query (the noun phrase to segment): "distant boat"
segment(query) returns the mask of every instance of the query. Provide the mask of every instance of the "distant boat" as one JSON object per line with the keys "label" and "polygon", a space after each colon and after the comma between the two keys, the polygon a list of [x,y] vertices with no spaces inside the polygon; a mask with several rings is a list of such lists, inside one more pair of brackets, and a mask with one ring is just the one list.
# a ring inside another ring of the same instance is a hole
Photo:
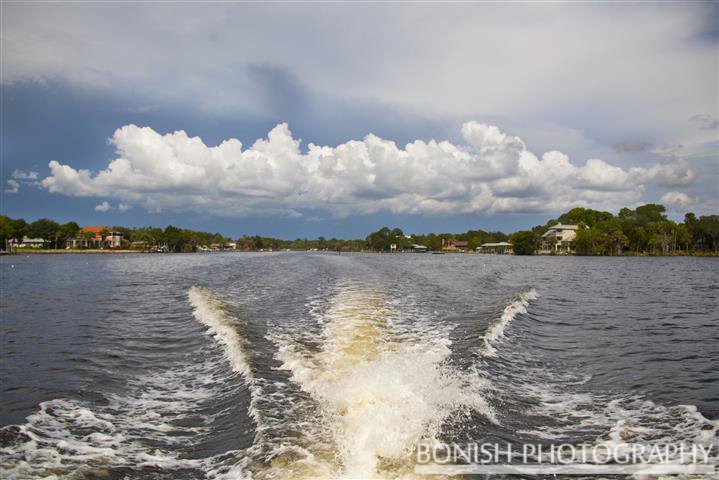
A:
{"label": "distant boat", "polygon": [[445,253],[446,252],[438,251],[432,251],[434,252],[430,252],[434,255],[444,255]]}

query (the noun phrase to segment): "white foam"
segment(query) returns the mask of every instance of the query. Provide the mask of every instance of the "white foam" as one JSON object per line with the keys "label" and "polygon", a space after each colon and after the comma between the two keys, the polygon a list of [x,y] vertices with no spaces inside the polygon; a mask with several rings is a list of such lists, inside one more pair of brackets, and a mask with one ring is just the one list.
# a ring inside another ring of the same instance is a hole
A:
{"label": "white foam", "polygon": [[412,474],[412,452],[421,439],[430,439],[436,435],[445,419],[459,410],[473,409],[493,419],[493,414],[481,394],[484,383],[478,378],[452,371],[445,363],[451,352],[447,328],[437,328],[414,312],[410,321],[404,324],[402,316],[410,311],[407,305],[401,305],[376,291],[346,287],[337,291],[328,310],[320,317],[323,327],[320,351],[308,351],[297,343],[285,343],[288,337],[282,337],[277,355],[283,368],[291,371],[292,379],[322,405],[324,427],[329,430],[340,460],[327,466],[333,477],[359,478],[404,477]]}
{"label": "white foam", "polygon": [[119,468],[141,469],[150,465],[171,471],[178,469],[203,469],[203,461],[181,459],[175,449],[176,445],[190,445],[209,432],[213,416],[198,416],[198,404],[217,398],[217,385],[223,380],[212,373],[213,364],[209,348],[203,357],[207,360],[200,363],[178,364],[166,370],[148,372],[129,378],[123,393],[105,393],[106,404],[93,404],[73,399],[56,399],[41,403],[37,412],[28,416],[24,424],[8,428],[19,432],[12,444],[0,450],[0,478],[52,478],[53,473],[61,478],[102,477]]}
{"label": "white foam", "polygon": [[71,400],[59,399],[41,403],[39,411],[29,416],[25,424],[16,427],[19,433],[18,442],[12,446],[0,449],[0,477],[10,479],[43,478],[69,477],[102,476],[114,468],[123,467],[140,468],[151,465],[169,470],[185,468],[196,468],[201,466],[199,461],[180,459],[173,453],[156,449],[151,452],[120,424],[129,420],[116,417],[107,412],[93,412],[86,406]]}
{"label": "white foam", "polygon": [[[249,361],[248,352],[249,347],[247,339],[240,334],[238,320],[229,316],[223,302],[210,289],[194,286],[188,292],[189,301],[194,308],[193,313],[196,320],[209,327],[207,333],[222,347],[225,357],[233,371],[241,374],[250,391],[250,400],[248,411],[255,424],[255,437],[252,446],[245,450],[228,451],[221,455],[205,459],[204,468],[206,477],[218,480],[232,480],[252,478],[252,473],[257,464],[282,465],[276,468],[284,473],[295,473],[286,476],[298,478],[308,478],[310,472],[321,478],[326,471],[306,467],[312,462],[312,454],[299,445],[292,445],[291,460],[285,461],[282,455],[289,453],[289,446],[285,444],[285,439],[275,437],[292,428],[303,428],[293,423],[302,417],[301,405],[296,405],[282,392],[282,384],[274,383],[253,374]],[[304,430],[308,437],[308,443],[312,443],[311,432]]]}
{"label": "white foam", "polygon": [[191,304],[194,308],[193,316],[201,323],[209,327],[208,333],[223,345],[226,357],[234,370],[244,375],[247,380],[251,379],[251,370],[247,361],[245,339],[241,337],[232,321],[227,315],[220,301],[207,290],[193,285],[189,290],[188,295]]}
{"label": "white foam", "polygon": [[[546,439],[566,442],[566,438],[576,435],[585,436],[591,432],[598,432],[597,437],[590,446],[603,446],[598,452],[613,451],[622,456],[658,445],[701,445],[710,450],[709,464],[719,465],[719,420],[708,420],[693,405],[661,405],[639,395],[625,397],[565,391],[558,385],[524,384],[522,390],[540,402],[538,406],[531,410],[532,415],[551,417],[553,426],[543,426],[533,430],[517,432]],[[677,452],[665,463],[680,463],[680,456]],[[718,478],[713,476],[705,478]]]}
{"label": "white foam", "polygon": [[496,356],[496,349],[493,344],[500,340],[504,335],[505,330],[517,315],[527,313],[527,308],[529,305],[530,301],[537,299],[539,295],[534,288],[521,293],[518,298],[506,306],[499,318],[487,328],[483,338],[483,345],[482,354],[486,356]]}

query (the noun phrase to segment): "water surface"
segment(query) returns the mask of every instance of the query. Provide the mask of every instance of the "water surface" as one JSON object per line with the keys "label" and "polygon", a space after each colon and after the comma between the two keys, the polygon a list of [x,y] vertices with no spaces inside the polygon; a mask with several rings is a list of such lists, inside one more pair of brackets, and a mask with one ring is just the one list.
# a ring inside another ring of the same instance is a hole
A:
{"label": "water surface", "polygon": [[2,258],[1,339],[0,471],[4,478],[218,479],[223,478],[392,478],[413,476],[415,446],[422,441],[601,444],[688,442],[714,446],[713,462],[717,462],[719,415],[718,261],[711,258],[638,258],[524,257],[476,255],[273,253],[229,253],[219,254],[10,256]]}

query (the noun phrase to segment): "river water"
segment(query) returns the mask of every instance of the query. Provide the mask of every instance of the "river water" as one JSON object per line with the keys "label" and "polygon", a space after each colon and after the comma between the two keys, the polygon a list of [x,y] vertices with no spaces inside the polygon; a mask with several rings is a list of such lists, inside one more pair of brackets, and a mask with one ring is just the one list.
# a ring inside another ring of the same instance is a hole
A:
{"label": "river water", "polygon": [[484,442],[597,444],[682,442],[714,447],[710,462],[717,464],[719,417],[719,262],[713,258],[522,257],[483,255],[272,253],[145,255],[20,255],[1,258],[0,475],[4,478],[215,479],[258,478],[412,478],[419,442]]}

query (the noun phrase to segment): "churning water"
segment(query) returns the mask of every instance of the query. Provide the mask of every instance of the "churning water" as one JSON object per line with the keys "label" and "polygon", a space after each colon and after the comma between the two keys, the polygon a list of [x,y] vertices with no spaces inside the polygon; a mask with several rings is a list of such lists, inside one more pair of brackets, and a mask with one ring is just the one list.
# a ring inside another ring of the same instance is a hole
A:
{"label": "churning water", "polygon": [[711,462],[718,464],[719,394],[719,278],[716,258],[539,258],[477,255],[267,254],[229,253],[201,255],[114,255],[18,256],[2,258],[2,327],[0,475],[5,478],[214,479],[261,478],[412,478],[419,442],[638,444],[682,442],[713,446]]}

